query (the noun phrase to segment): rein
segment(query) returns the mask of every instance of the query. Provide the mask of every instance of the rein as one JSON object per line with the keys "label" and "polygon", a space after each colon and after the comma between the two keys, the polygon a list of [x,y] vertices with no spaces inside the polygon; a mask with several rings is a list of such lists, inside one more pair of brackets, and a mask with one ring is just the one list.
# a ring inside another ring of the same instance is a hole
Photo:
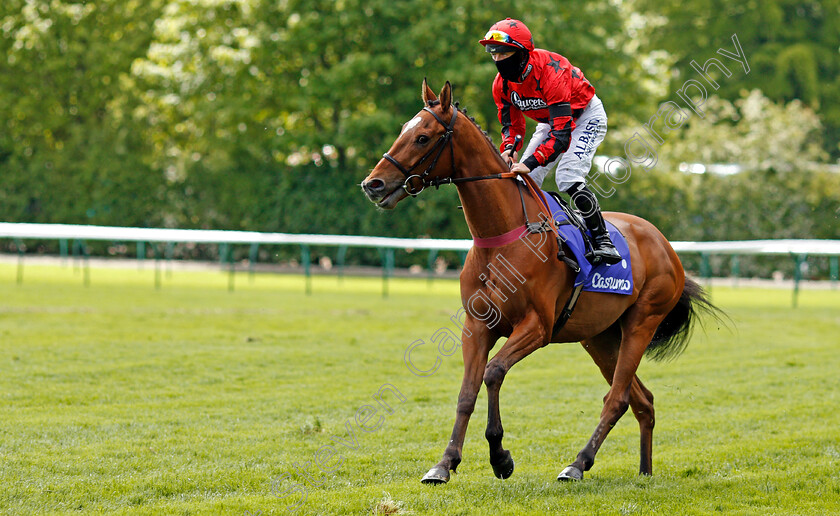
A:
{"label": "rein", "polygon": [[[530,194],[536,199],[544,220],[540,222],[529,222],[521,184],[517,184],[525,220],[525,224],[501,235],[487,238],[472,238],[476,247],[489,248],[500,247],[517,240],[527,233],[537,233],[546,232],[548,227],[554,234],[557,240],[558,250],[557,256],[576,273],[581,270],[576,261],[566,256],[563,250],[563,240],[556,226],[548,204],[544,197],[538,192],[539,188],[529,175],[515,172],[505,172],[482,176],[458,178],[453,177],[456,173],[452,140],[458,109],[453,107],[453,115],[448,125],[439,116],[427,106],[422,109],[428,112],[446,129],[433,147],[410,168],[406,168],[386,152],[383,157],[403,173],[406,178],[402,188],[413,198],[429,186],[433,186],[437,189],[442,184],[456,184],[484,180],[507,179],[517,179],[526,185]],[[583,286],[583,283],[574,288],[552,330],[553,335],[562,328],[571,316]],[[447,145],[449,146],[452,172],[449,177],[428,179],[429,174],[436,166]],[[426,168],[421,174],[411,174],[436,151],[437,153]],[[414,187],[411,182],[419,180],[419,187]]]}
{"label": "rein", "polygon": [[[514,178],[518,175],[513,172],[507,172],[485,176],[458,178],[451,177],[456,173],[454,161],[454,151],[452,143],[452,137],[454,133],[454,126],[459,112],[457,108],[453,108],[453,115],[448,125],[441,118],[428,107],[422,109],[428,112],[445,128],[445,132],[441,135],[433,147],[428,151],[411,167],[407,168],[386,152],[382,157],[395,166],[406,178],[402,188],[413,198],[430,186],[437,188],[444,184],[456,184],[491,179],[499,179]],[[448,143],[451,160],[452,175],[448,177],[427,179],[429,175],[436,166]],[[414,170],[421,166],[436,150],[437,153],[426,168],[421,174],[413,174]],[[419,181],[419,186],[414,185],[414,181]]]}
{"label": "rein", "polygon": [[[453,177],[456,173],[452,140],[455,125],[459,110],[453,107],[453,114],[449,124],[445,122],[427,105],[423,110],[431,114],[445,129],[433,147],[428,151],[411,167],[407,168],[386,152],[382,157],[395,166],[406,177],[403,188],[408,195],[415,197],[429,186],[433,186],[437,189],[441,184],[455,184],[485,180],[520,178],[524,182],[532,196],[537,199],[540,210],[545,219],[540,223],[529,223],[527,219],[527,212],[521,190],[520,195],[526,220],[526,225],[498,237],[493,237],[489,239],[474,239],[479,247],[494,247],[497,242],[503,242],[507,243],[512,235],[521,231],[523,227],[529,232],[544,232],[546,226],[552,230],[560,245],[561,237],[556,227],[548,221],[554,221],[546,200],[538,192],[534,182],[528,175],[515,172],[505,172],[482,176],[457,178]],[[427,178],[436,165],[448,144],[450,152],[452,174],[447,177]],[[421,174],[413,174],[414,170],[421,166],[436,150],[437,153],[426,168]],[[414,186],[414,182],[419,182],[419,186]]]}

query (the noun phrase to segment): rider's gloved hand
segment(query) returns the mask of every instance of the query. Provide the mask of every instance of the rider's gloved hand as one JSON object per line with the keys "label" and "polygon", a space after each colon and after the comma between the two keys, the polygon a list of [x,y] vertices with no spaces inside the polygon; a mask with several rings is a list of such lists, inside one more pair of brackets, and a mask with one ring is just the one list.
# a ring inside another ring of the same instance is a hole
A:
{"label": "rider's gloved hand", "polygon": [[516,135],[513,144],[508,144],[505,148],[501,155],[511,168],[517,163],[518,159],[518,155],[516,149],[519,148],[522,140],[522,135]]}
{"label": "rider's gloved hand", "polygon": [[508,148],[502,153],[502,157],[509,166],[513,166],[518,160],[518,153],[514,150],[512,146],[508,146]]}

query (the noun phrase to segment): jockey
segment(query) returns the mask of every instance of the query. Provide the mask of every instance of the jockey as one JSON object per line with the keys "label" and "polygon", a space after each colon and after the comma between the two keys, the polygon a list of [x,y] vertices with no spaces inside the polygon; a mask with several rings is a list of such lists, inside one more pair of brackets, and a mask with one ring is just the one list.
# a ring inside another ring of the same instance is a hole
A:
{"label": "jockey", "polygon": [[[551,170],[556,168],[556,182],[559,190],[570,195],[575,205],[582,212],[587,227],[593,235],[594,260],[611,264],[621,262],[621,257],[611,241],[596,196],[585,186],[585,177],[589,172],[597,147],[604,139],[607,128],[607,118],[603,106],[594,89],[579,68],[575,67],[562,55],[542,49],[535,49],[530,31],[521,21],[508,18],[494,24],[480,42],[491,55],[499,72],[493,83],[492,91],[502,129],[502,157],[512,165],[511,171],[529,173],[539,186]],[[523,155],[523,159],[517,163],[516,136],[524,136],[526,125],[524,115],[539,123]]]}

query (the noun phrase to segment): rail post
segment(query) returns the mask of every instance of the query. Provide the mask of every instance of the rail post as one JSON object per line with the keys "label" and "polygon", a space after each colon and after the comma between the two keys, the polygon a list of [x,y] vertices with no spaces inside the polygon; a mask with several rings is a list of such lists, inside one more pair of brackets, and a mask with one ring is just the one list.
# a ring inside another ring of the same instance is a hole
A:
{"label": "rail post", "polygon": [[171,279],[172,275],[172,262],[174,255],[174,242],[167,242],[165,248],[166,272],[166,277]]}
{"label": "rail post", "polygon": [[305,244],[301,244],[301,258],[302,264],[304,268],[305,282],[305,295],[311,295],[312,291],[311,282],[310,257],[311,258],[309,245]]}
{"label": "rail post", "polygon": [[138,262],[138,269],[142,270],[145,258],[146,253],[145,246],[145,241],[138,241],[136,244],[136,254]]}
{"label": "rail post", "polygon": [[395,250],[392,248],[381,248],[380,250],[383,260],[383,283],[382,292],[383,298],[387,298],[389,294],[388,284],[391,273],[394,267],[395,257]]}
{"label": "rail post", "polygon": [[14,240],[18,256],[17,271],[16,281],[17,285],[21,285],[23,281],[23,263],[24,257],[25,247],[21,239],[15,238]]}
{"label": "rail post", "polygon": [[739,255],[732,255],[731,264],[731,273],[733,277],[733,286],[737,287],[739,283],[740,269],[740,262]]}
{"label": "rail post", "polygon": [[702,278],[706,281],[708,287],[711,288],[711,278],[712,274],[711,270],[710,257],[709,253],[705,252],[701,252],[701,263],[700,274]]}
{"label": "rail post", "polygon": [[162,285],[161,270],[161,256],[160,245],[150,241],[150,245],[152,248],[155,260],[155,290],[161,290]]}
{"label": "rail post", "polygon": [[797,308],[798,304],[798,299],[800,287],[800,282],[802,278],[802,270],[806,262],[807,255],[803,254],[794,254],[794,261],[795,268],[794,273],[794,284],[792,304],[793,304],[793,308]]}
{"label": "rail post", "polygon": [[73,246],[73,255],[77,260],[77,265],[79,260],[81,260],[81,265],[83,276],[83,283],[85,287],[89,286],[90,282],[89,259],[89,252],[84,242],[79,239],[75,239]]}
{"label": "rail post", "polygon": [[228,292],[234,292],[235,276],[235,271],[234,252],[233,245],[231,244],[226,246],[227,252],[228,278]]}
{"label": "rail post", "polygon": [[249,250],[249,279],[252,284],[254,282],[255,274],[255,265],[258,259],[259,243],[251,243]]}
{"label": "rail post", "polygon": [[345,261],[348,248],[348,245],[339,245],[337,254],[338,276],[338,283],[343,285],[344,273]]}
{"label": "rail post", "polygon": [[59,252],[61,260],[62,265],[66,265],[66,261],[68,257],[68,243],[67,239],[61,238],[63,239],[59,239]]}
{"label": "rail post", "polygon": [[436,248],[429,251],[427,263],[428,268],[427,283],[430,287],[434,278],[435,268],[435,263],[439,252]]}

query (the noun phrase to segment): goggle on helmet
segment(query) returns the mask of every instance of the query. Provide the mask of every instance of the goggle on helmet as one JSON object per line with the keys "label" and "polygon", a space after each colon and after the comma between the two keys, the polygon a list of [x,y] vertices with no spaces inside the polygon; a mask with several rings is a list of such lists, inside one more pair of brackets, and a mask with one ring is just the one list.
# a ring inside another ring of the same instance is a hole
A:
{"label": "goggle on helmet", "polygon": [[485,46],[485,50],[490,53],[503,53],[512,52],[521,49],[529,52],[534,49],[531,32],[523,22],[509,18],[494,24],[479,43]]}

